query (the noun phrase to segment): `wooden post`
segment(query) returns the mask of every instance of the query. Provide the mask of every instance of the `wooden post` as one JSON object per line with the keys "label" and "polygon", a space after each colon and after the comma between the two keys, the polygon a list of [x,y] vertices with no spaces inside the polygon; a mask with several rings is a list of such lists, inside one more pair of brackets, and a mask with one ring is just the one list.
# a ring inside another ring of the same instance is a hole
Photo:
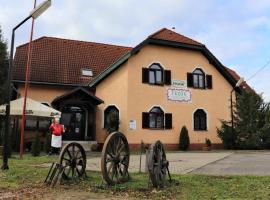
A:
{"label": "wooden post", "polygon": [[146,157],[145,164],[145,171],[147,174],[148,170],[148,166],[149,152],[149,148],[145,148]]}

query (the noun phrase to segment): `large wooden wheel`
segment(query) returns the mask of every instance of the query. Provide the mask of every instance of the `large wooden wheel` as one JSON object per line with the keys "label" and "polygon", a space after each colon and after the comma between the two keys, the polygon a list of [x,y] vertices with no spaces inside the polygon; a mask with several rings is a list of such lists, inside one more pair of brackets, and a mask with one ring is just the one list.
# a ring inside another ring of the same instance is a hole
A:
{"label": "large wooden wheel", "polygon": [[60,152],[59,162],[64,168],[63,175],[61,176],[65,179],[70,179],[76,177],[81,177],[85,174],[86,164],[86,155],[85,151],[81,145],[77,143],[73,142],[65,145],[62,149],[61,154]]}
{"label": "large wooden wheel", "polygon": [[105,142],[102,151],[101,168],[103,179],[108,183],[106,184],[113,185],[119,183],[125,182],[128,180],[129,176],[128,172],[129,162],[130,153],[129,150],[128,142],[126,138],[122,133],[118,132],[112,132],[107,138]]}
{"label": "large wooden wheel", "polygon": [[152,144],[150,150],[148,160],[148,169],[151,182],[154,187],[163,187],[166,181],[167,175],[168,175],[171,180],[170,175],[168,168],[169,164],[169,163],[166,158],[166,156],[164,148],[161,142],[160,141],[156,141],[156,142]]}

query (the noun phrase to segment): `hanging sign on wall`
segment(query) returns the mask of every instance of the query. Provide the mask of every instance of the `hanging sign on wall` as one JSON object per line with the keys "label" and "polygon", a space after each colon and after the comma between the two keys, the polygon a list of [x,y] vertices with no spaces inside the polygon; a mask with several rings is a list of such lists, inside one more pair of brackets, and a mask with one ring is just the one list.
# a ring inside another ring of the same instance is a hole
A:
{"label": "hanging sign on wall", "polygon": [[179,88],[183,88],[186,89],[187,87],[187,81],[185,80],[172,80],[171,83],[171,87]]}
{"label": "hanging sign on wall", "polygon": [[187,84],[186,80],[172,80],[172,82],[170,88],[167,89],[167,100],[171,101],[180,102],[191,102],[191,96],[192,98],[191,91],[187,88]]}

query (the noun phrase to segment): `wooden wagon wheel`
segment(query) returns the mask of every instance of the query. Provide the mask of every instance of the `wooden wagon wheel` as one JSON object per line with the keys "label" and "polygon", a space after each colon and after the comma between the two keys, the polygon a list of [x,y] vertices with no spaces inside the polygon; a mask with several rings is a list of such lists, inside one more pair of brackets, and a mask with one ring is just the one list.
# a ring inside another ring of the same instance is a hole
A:
{"label": "wooden wagon wheel", "polygon": [[130,156],[128,142],[126,138],[122,133],[118,132],[112,132],[107,138],[105,142],[102,151],[101,168],[103,179],[108,183],[106,184],[113,185],[119,183],[125,182],[128,180],[129,176],[128,172],[129,162],[129,158]]}
{"label": "wooden wagon wheel", "polygon": [[64,168],[63,175],[61,176],[65,179],[70,179],[76,177],[81,177],[85,174],[86,164],[86,154],[84,148],[79,144],[75,142],[73,142],[65,145],[62,149],[61,154],[60,152],[59,162]]}
{"label": "wooden wagon wheel", "polygon": [[148,160],[148,169],[151,182],[154,187],[163,187],[165,183],[167,175],[168,175],[170,180],[172,180],[171,179],[168,167],[169,166],[169,162],[167,161],[165,151],[163,146],[161,142],[159,141],[157,141],[151,145]]}

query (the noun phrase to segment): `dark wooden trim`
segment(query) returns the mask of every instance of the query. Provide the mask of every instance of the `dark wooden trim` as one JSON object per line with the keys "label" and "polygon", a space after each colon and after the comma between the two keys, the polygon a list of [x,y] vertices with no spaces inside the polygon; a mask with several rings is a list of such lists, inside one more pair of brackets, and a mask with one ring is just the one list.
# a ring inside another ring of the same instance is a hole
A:
{"label": "dark wooden trim", "polygon": [[221,73],[228,82],[234,87],[237,81],[232,76],[225,68],[215,56],[209,51],[205,45],[195,45],[187,44],[179,42],[163,40],[150,38],[148,38],[142,42],[134,48],[129,52],[123,56],[117,61],[109,67],[103,72],[91,81],[89,84],[90,87],[94,87],[98,84],[116,69],[124,63],[133,55],[137,54],[140,49],[144,47],[144,46],[148,44],[166,46],[191,50],[199,51],[210,61],[208,62],[215,66],[217,70]]}
{"label": "dark wooden trim", "polygon": [[[56,86],[63,86],[78,87],[82,87],[89,88],[88,85],[78,84],[63,84],[59,83],[47,82],[31,81],[28,82],[31,84],[37,85],[41,85]],[[23,80],[12,80],[13,83],[25,83],[25,81]]]}

